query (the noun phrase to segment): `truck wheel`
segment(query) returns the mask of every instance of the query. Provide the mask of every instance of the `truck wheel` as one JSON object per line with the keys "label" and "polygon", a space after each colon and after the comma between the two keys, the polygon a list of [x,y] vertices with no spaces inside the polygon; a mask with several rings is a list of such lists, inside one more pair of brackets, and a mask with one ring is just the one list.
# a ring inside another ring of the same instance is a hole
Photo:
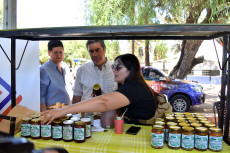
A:
{"label": "truck wheel", "polygon": [[173,96],[170,101],[171,104],[173,108],[173,112],[185,112],[189,110],[190,106],[190,102],[189,98],[185,97],[187,96],[181,95],[175,95],[177,96]]}

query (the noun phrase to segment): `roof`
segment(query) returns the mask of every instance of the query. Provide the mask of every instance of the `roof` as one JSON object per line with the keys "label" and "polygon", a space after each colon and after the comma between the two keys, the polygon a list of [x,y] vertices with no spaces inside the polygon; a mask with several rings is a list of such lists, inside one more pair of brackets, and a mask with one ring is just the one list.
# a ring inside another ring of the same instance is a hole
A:
{"label": "roof", "polygon": [[68,40],[83,40],[93,39],[116,40],[133,40],[131,39],[140,40],[145,40],[149,39],[162,40],[205,40],[212,39],[228,35],[230,34],[230,25],[224,24],[201,24],[197,25],[193,24],[159,24],[157,25],[147,25],[125,26],[86,26],[64,27],[56,27],[42,28],[24,29],[2,30],[0,32],[0,37],[7,38],[21,39],[30,40],[49,40],[53,39]]}

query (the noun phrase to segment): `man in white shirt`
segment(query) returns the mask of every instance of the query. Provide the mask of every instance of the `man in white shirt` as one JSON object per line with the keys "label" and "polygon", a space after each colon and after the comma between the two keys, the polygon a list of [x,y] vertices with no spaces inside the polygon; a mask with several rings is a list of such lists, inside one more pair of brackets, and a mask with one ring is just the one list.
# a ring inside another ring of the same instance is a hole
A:
{"label": "man in white shirt", "polygon": [[103,40],[88,40],[86,44],[87,49],[90,55],[92,61],[86,63],[79,67],[77,71],[76,76],[75,83],[73,89],[74,94],[72,104],[76,103],[87,99],[92,98],[93,85],[96,83],[100,84],[103,94],[106,94],[111,92],[117,89],[117,84],[114,80],[114,75],[111,67],[112,63],[111,61],[110,61],[105,57],[106,49],[105,45]]}

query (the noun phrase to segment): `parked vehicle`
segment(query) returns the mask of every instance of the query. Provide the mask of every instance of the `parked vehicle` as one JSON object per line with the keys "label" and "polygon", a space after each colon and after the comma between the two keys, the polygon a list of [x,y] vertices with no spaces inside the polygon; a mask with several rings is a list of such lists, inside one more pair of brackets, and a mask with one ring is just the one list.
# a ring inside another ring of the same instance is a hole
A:
{"label": "parked vehicle", "polygon": [[154,91],[164,94],[167,96],[168,100],[171,104],[174,112],[185,112],[189,110],[190,106],[203,104],[205,100],[205,93],[203,93],[203,87],[196,82],[191,82],[193,81],[175,79],[169,76],[165,73],[162,71],[152,67],[146,66],[141,68],[144,77],[146,81]]}

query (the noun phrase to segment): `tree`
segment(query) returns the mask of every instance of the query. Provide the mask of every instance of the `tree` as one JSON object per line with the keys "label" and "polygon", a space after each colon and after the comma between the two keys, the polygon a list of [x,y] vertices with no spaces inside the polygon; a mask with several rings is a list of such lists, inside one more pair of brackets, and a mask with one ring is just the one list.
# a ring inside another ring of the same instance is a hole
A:
{"label": "tree", "polygon": [[[161,15],[165,14],[165,21],[168,23],[184,23],[189,24],[210,23],[225,23],[229,16],[229,0],[192,0],[186,1],[164,0],[159,0],[157,4],[157,9]],[[181,78],[182,79],[186,77],[195,65],[202,63],[205,57],[194,58],[199,48],[203,41],[201,40],[183,40],[182,45],[181,54],[178,62],[171,72],[170,71],[170,76],[177,78]]]}
{"label": "tree", "polygon": [[157,44],[154,51],[154,60],[157,60],[167,58],[167,54],[166,56],[168,50],[167,45],[167,44],[161,41],[162,42],[157,43]]}

